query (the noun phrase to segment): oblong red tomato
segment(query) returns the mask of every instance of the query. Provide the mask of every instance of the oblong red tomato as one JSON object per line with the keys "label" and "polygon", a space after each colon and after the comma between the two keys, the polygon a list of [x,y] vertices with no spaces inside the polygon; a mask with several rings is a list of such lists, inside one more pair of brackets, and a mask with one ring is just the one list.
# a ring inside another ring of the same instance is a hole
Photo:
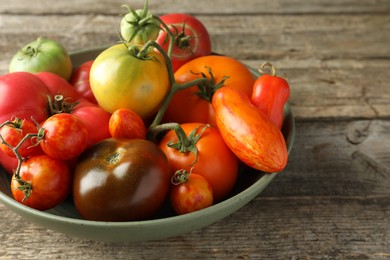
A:
{"label": "oblong red tomato", "polygon": [[215,112],[215,118],[217,126],[222,136],[226,143],[239,159],[249,166],[255,169],[270,173],[273,172],[278,172],[284,169],[287,163],[288,158],[288,154],[285,140],[280,130],[271,120],[266,114],[251,103],[249,97],[243,93],[227,87],[223,87],[216,92],[213,98],[212,102]]}

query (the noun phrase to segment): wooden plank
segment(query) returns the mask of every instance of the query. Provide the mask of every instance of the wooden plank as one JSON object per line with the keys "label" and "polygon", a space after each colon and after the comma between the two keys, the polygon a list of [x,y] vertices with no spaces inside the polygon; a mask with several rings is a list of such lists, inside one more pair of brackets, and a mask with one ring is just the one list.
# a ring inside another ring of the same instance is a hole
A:
{"label": "wooden plank", "polygon": [[[310,13],[330,13],[334,14],[347,13],[388,13],[390,10],[390,3],[386,0],[372,0],[358,1],[342,0],[338,1],[312,0],[304,4],[299,0],[277,0],[271,1],[263,0],[253,1],[213,0],[211,7],[209,0],[195,0],[185,1],[177,0],[165,1],[149,0],[149,7],[154,13],[159,14],[174,12],[184,12],[196,14],[235,14],[239,13],[250,14],[293,14],[297,13],[301,14]],[[34,1],[33,6],[29,0],[24,0],[12,1],[2,0],[0,6],[0,13],[5,13],[18,14],[26,12],[39,15],[42,14],[86,14],[97,13],[115,15],[124,12],[125,9],[121,9],[121,4],[128,4],[135,8],[142,8],[145,1],[141,0],[121,1],[123,0],[103,1],[97,2],[93,0],[78,0],[58,1],[44,0]]]}

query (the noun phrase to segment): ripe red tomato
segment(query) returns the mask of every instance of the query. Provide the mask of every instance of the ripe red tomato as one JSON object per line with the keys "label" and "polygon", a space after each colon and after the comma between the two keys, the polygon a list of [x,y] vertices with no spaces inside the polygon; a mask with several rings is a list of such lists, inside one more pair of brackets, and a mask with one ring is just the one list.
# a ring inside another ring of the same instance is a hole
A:
{"label": "ripe red tomato", "polygon": [[21,179],[31,191],[25,190],[29,194],[27,199],[25,199],[26,194],[23,192],[22,183],[16,179],[16,175],[13,176],[11,183],[11,190],[15,200],[27,206],[40,210],[47,210],[58,205],[66,199],[70,192],[72,175],[68,167],[64,162],[57,160],[45,155],[38,156],[35,156],[27,160],[22,163],[20,172],[19,174]]}
{"label": "ripe red tomato", "polygon": [[211,187],[206,178],[201,175],[194,173],[189,173],[185,172],[181,172],[177,173],[180,175],[184,174],[189,176],[176,178],[173,183],[171,187],[170,199],[172,207],[177,214],[184,214],[196,211],[211,206],[213,203],[213,192]]}
{"label": "ripe red tomato", "polygon": [[165,155],[155,144],[149,141],[141,139],[120,139],[110,138],[98,143],[85,151],[80,157],[75,169],[73,187],[73,197],[76,208],[85,219],[104,221],[123,221],[138,220],[150,218],[158,211],[168,196],[170,184],[170,177],[169,164]]}
{"label": "ripe red tomato", "polygon": [[117,109],[111,116],[109,122],[109,131],[112,137],[116,138],[139,139],[144,139],[146,136],[146,130],[145,125],[141,117],[133,111],[129,109]]}
{"label": "ripe red tomato", "polygon": [[40,72],[36,74],[35,74],[38,78],[42,80],[50,91],[50,95],[53,99],[55,95],[62,95],[64,99],[68,100],[68,102],[72,102],[76,101],[79,97],[79,95],[73,86],[66,80],[60,76],[51,72]]}
{"label": "ripe red tomato", "polygon": [[[36,124],[28,120],[23,120],[16,118],[9,124],[4,125],[0,130],[0,134],[4,141],[13,147],[17,146],[27,134],[36,134],[38,130]],[[40,154],[42,152],[39,145],[36,145],[36,138],[28,138],[22,143],[17,152],[23,157],[28,157],[34,155]],[[0,148],[4,153],[11,157],[16,157],[14,151],[9,147],[1,142]]]}
{"label": "ripe red tomato", "polygon": [[9,174],[13,175],[15,169],[17,168],[18,162],[17,158],[13,157],[11,157],[6,154],[0,149],[0,164]]}
{"label": "ripe red tomato", "polygon": [[252,104],[249,97],[245,94],[231,88],[222,87],[218,90],[213,97],[212,101],[215,112],[215,117],[218,129],[223,139],[230,148],[242,162],[255,169],[270,173],[282,171],[287,163],[288,155],[286,143],[281,131],[264,112]]}
{"label": "ripe red tomato", "polygon": [[44,120],[48,117],[47,105],[48,101],[47,97],[50,93],[45,84],[37,77],[33,74],[26,72],[16,72],[12,73],[8,73],[0,76],[0,124],[14,117],[30,120],[32,116],[38,123]]}
{"label": "ripe red tomato", "polygon": [[178,138],[175,131],[171,130],[163,137],[159,144],[159,146],[164,152],[168,158],[171,168],[171,172],[172,176],[176,171],[183,169],[187,170],[188,172],[192,170],[198,174],[204,176],[211,185],[214,195],[214,200],[217,202],[223,200],[231,191],[237,179],[238,173],[238,159],[226,145],[217,129],[211,126],[207,128],[205,124],[197,123],[188,123],[180,125],[187,136],[189,136],[194,130],[196,134],[201,134],[200,138],[197,142],[191,137],[190,142],[195,145],[198,151],[198,157],[195,164],[196,155],[190,151],[182,152],[178,149],[170,147],[170,143],[178,143]]}
{"label": "ripe red tomato", "polygon": [[83,63],[81,65],[74,69],[71,77],[69,81],[71,85],[73,85],[76,91],[79,95],[81,97],[86,99],[91,102],[95,104],[97,104],[97,103],[96,99],[91,89],[89,76],[91,67],[94,61],[95,60],[91,60]]}
{"label": "ripe red tomato", "polygon": [[50,157],[61,160],[69,160],[74,158],[81,154],[86,149],[88,142],[88,131],[82,121],[74,115],[65,113],[57,114],[50,117],[41,125],[44,130],[44,136],[40,142],[40,145],[43,151]]}
{"label": "ripe red tomato", "polygon": [[[171,58],[173,65],[173,70],[175,71],[184,64],[193,59],[199,57],[209,55],[211,54],[211,42],[209,34],[203,23],[195,17],[191,15],[183,13],[171,13],[160,16],[160,18],[168,27],[174,36],[174,43]],[[162,46],[165,51],[168,51],[170,39],[166,30],[163,26],[156,41],[158,43]]]}
{"label": "ripe red tomato", "polygon": [[[175,74],[175,79],[178,84],[182,83],[189,82],[197,78],[203,77],[202,73],[210,79],[211,78],[209,70],[210,68],[214,79],[214,86],[195,86],[176,92],[171,101],[165,114],[164,122],[176,122],[180,123],[193,122],[209,123],[215,126],[214,117],[214,111],[211,102],[213,94],[218,88],[217,84],[243,91],[249,96],[251,96],[254,82],[254,77],[246,66],[237,60],[226,56],[220,56],[212,55],[210,56],[204,56],[193,60],[183,65]],[[223,81],[226,76],[230,77]]]}

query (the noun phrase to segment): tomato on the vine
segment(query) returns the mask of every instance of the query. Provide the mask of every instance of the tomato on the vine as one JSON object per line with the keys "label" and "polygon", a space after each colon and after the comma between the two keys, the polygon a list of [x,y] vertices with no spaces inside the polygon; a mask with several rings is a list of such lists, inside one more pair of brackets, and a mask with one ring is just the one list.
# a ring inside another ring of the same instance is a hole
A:
{"label": "tomato on the vine", "polygon": [[170,82],[166,63],[164,58],[160,53],[153,49],[149,49],[141,53],[141,46],[134,46],[128,47],[121,43],[108,48],[101,53],[95,60],[91,68],[90,75],[90,80],[91,88],[96,99],[101,107],[112,114],[116,109],[123,108],[131,109],[144,119],[146,119],[153,115],[159,108],[170,88]]}
{"label": "tomato on the vine", "polygon": [[56,206],[63,202],[69,194],[71,189],[71,185],[72,175],[67,165],[63,162],[52,158],[46,155],[39,155],[22,162],[21,168],[19,174],[20,178],[17,178],[17,174],[14,174],[11,182],[11,190],[15,200],[23,204],[38,210],[47,210]]}
{"label": "tomato on the vine", "polygon": [[[174,130],[170,130],[160,141],[159,146],[164,152],[168,158],[171,168],[172,175],[177,171],[183,169],[189,171],[193,171],[205,177],[210,184],[214,194],[214,201],[222,201],[231,191],[237,179],[238,173],[238,159],[226,145],[216,127],[206,125],[201,123],[186,123],[181,125],[187,139],[187,143],[179,141],[177,134]],[[195,146],[197,150],[197,155],[193,150]]]}
{"label": "tomato on the vine", "polygon": [[235,59],[225,56],[210,55],[197,58],[183,65],[175,74],[175,79],[178,84],[192,81],[197,78],[204,77],[210,78],[210,83],[205,85],[195,86],[178,91],[173,97],[165,114],[164,122],[176,122],[180,123],[193,122],[197,122],[215,124],[214,119],[214,111],[211,102],[214,92],[221,87],[229,87],[243,91],[249,96],[251,95],[254,81],[255,80],[249,69],[242,63]]}
{"label": "tomato on the vine", "polygon": [[74,174],[73,191],[74,202],[77,210],[85,219],[104,221],[121,221],[140,220],[150,218],[157,212],[165,201],[168,195],[170,184],[170,176],[169,165],[166,157],[162,151],[153,143],[149,141],[141,139],[120,139],[110,138],[98,143],[85,151],[79,158]]}
{"label": "tomato on the vine", "polygon": [[209,33],[203,23],[198,19],[192,15],[183,13],[171,13],[160,16],[160,18],[168,28],[163,27],[156,41],[158,43],[162,46],[165,51],[168,51],[170,39],[167,29],[169,29],[173,36],[173,47],[171,55],[173,70],[175,71],[184,64],[193,59],[211,54],[211,41]]}
{"label": "tomato on the vine", "polygon": [[11,175],[13,175],[15,170],[17,167],[18,163],[18,159],[14,157],[9,156],[1,150],[0,151],[0,166],[1,166]]}
{"label": "tomato on the vine", "polygon": [[183,170],[176,172],[172,179],[172,183],[170,196],[170,200],[172,207],[177,214],[184,214],[192,212],[206,208],[213,204],[213,193],[212,188],[206,179],[206,178],[201,175]]}
{"label": "tomato on the vine", "polygon": [[40,141],[40,145],[43,151],[50,157],[61,160],[69,160],[78,156],[86,149],[88,142],[88,131],[82,121],[74,115],[65,113],[59,113],[61,114],[56,114],[50,117],[42,124],[42,128],[44,131],[44,135]]}

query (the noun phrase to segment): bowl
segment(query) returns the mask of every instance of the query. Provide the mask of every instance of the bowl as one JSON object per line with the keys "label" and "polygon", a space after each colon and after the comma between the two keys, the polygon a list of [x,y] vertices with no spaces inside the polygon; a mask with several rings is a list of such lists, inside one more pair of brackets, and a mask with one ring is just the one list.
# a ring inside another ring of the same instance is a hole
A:
{"label": "bowl", "polygon": [[[207,208],[191,213],[180,215],[176,215],[170,210],[168,205],[164,206],[160,213],[154,219],[141,221],[117,222],[109,222],[85,220],[81,218],[70,199],[67,200],[60,205],[52,209],[45,211],[39,211],[23,205],[15,201],[12,197],[9,184],[11,177],[4,169],[0,167],[0,201],[7,207],[30,222],[48,229],[82,239],[110,242],[137,242],[153,240],[158,240],[184,234],[194,230],[199,229],[223,219],[244,206],[261,193],[275,177],[279,173],[274,173],[268,174],[256,171],[247,167],[242,168],[237,182],[231,194],[227,199]],[[295,134],[295,124],[294,117],[289,104],[287,103],[284,108],[284,121],[282,129],[286,142],[289,154],[293,145]],[[104,48],[96,48],[70,53],[74,66],[77,66],[84,62],[95,58]],[[250,67],[251,72],[255,76],[259,76],[258,72]]]}

